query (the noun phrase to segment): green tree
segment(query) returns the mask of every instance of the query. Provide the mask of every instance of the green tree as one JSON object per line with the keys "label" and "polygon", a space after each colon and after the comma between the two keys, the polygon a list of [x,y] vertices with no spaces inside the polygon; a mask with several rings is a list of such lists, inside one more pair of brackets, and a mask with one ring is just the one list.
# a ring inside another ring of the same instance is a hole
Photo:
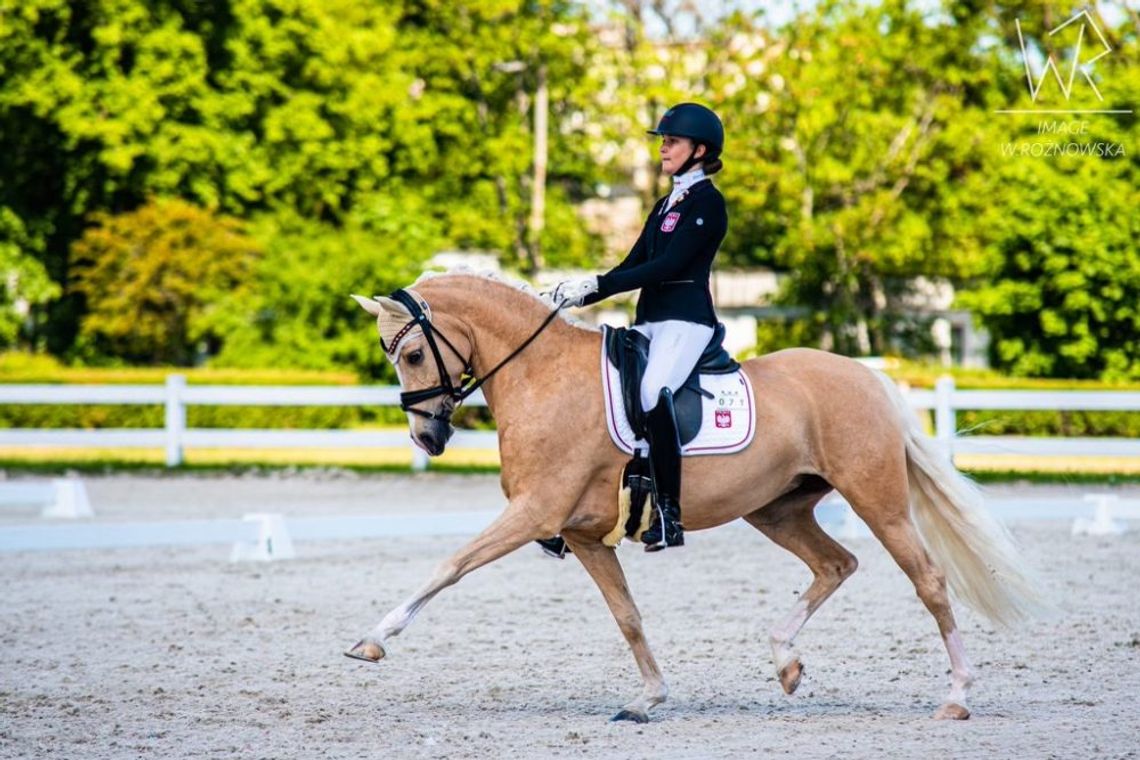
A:
{"label": "green tree", "polygon": [[[137,207],[151,196],[179,196],[205,208],[247,219],[269,213],[343,228],[356,209],[378,194],[417,196],[419,210],[447,231],[443,245],[504,251],[507,263],[533,269],[537,262],[528,230],[532,166],[531,101],[539,72],[545,70],[551,95],[550,220],[561,220],[592,185],[593,164],[571,116],[590,102],[579,81],[590,42],[584,9],[563,0],[363,3],[347,0],[235,0],[217,3],[90,0],[80,3],[0,0],[0,200],[23,220],[49,273],[58,284],[70,279],[70,244],[80,236],[92,212],[117,214]],[[549,224],[541,239],[553,264],[586,259],[598,243],[573,225]],[[84,307],[72,294],[53,306],[47,326],[52,350],[66,353]],[[510,62],[522,62],[522,72],[503,69]]]}
{"label": "green tree", "polygon": [[7,349],[16,345],[22,333],[26,332],[33,307],[44,304],[58,296],[60,288],[50,280],[42,264],[31,253],[36,243],[28,235],[22,221],[11,209],[0,207],[0,286],[0,349]]}
{"label": "green tree", "polygon": [[[991,334],[991,361],[994,366],[1021,376],[1140,378],[1140,250],[1137,246],[1140,222],[1135,210],[1139,202],[1140,170],[1134,156],[1140,133],[1134,113],[1062,116],[1014,115],[995,117],[995,135],[1006,154],[992,174],[986,197],[999,211],[988,232],[997,253],[959,299]],[[995,99],[1004,109],[1062,109],[1133,110],[1140,81],[1140,15],[1120,13],[1121,23],[1114,27],[1094,8],[1094,18],[1114,52],[1094,65],[1093,77],[1103,101],[1080,78],[1067,98],[1053,79],[1045,78],[1035,101],[1030,95],[1021,55],[1021,39],[1042,58],[1052,54],[1064,70],[1072,40],[1048,33],[1081,9],[1057,3],[1002,2],[992,9],[1003,44],[993,52],[1006,62],[1005,76],[999,80]],[[1039,155],[1017,153],[1022,144],[1040,149]],[[1061,135],[1042,131],[1060,125],[1066,130]],[[1095,149],[1092,154],[1080,154],[1081,147]],[[1044,153],[1062,146],[1066,152]],[[1097,42],[1089,31],[1088,45]],[[1035,66],[1035,84],[1041,68]],[[1014,22],[1020,21],[1020,38]]]}
{"label": "green tree", "polygon": [[773,34],[741,14],[729,18],[713,39],[710,84],[725,95],[721,107],[731,128],[726,194],[732,206],[734,232],[725,254],[739,263],[763,263],[788,271],[782,303],[812,308],[826,347],[848,354],[880,353],[895,348],[897,334],[908,330],[918,277],[960,279],[980,272],[991,252],[984,230],[994,211],[980,193],[990,159],[984,139],[986,115],[979,107],[993,76],[992,67],[981,66],[970,56],[973,29],[921,10],[916,3],[887,0],[881,3],[823,2]]}
{"label": "green tree", "polygon": [[190,365],[195,359],[195,351],[212,354],[220,340],[219,326],[225,325],[250,290],[250,277],[261,251],[247,235],[238,219],[220,217],[179,200],[159,200],[125,214],[114,216],[101,214],[74,247],[74,291],[84,299],[87,310],[81,324],[81,335],[100,351],[141,364]]}
{"label": "green tree", "polygon": [[222,351],[214,362],[215,366],[327,369],[354,368],[363,375],[395,381],[394,373],[377,348],[377,339],[350,294],[385,295],[398,287],[405,287],[423,270],[426,259],[443,244],[443,226],[434,220],[414,193],[400,197],[378,194],[362,202],[342,226],[281,214],[264,216],[256,221],[250,233],[264,245],[265,255],[252,275],[257,287],[226,313]]}

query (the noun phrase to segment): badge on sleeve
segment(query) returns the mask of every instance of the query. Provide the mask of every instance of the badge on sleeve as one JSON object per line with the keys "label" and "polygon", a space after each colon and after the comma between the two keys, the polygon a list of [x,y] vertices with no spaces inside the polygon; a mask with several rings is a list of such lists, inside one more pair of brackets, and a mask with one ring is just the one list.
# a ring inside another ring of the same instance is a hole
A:
{"label": "badge on sleeve", "polygon": [[675,228],[680,218],[680,212],[670,212],[665,217],[660,228],[661,232],[672,232]]}

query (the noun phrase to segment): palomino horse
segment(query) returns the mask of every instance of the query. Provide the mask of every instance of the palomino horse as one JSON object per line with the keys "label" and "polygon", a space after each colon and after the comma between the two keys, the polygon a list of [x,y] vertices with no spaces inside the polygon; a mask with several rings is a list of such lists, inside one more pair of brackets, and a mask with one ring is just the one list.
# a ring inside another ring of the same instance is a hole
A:
{"label": "palomino horse", "polygon": [[[995,622],[1008,623],[1031,614],[1037,596],[1006,533],[985,511],[978,493],[922,431],[892,381],[850,359],[814,350],[793,348],[743,363],[756,392],[757,438],[747,449],[732,455],[685,458],[683,465],[683,520],[688,531],[708,529],[742,518],[807,564],[815,578],[784,621],[771,630],[770,641],[781,686],[790,695],[799,685],[803,666],[792,641],[808,619],[857,568],[856,558],[819,528],[812,510],[824,495],[837,488],[910,579],[937,624],[950,659],[950,693],[933,717],[967,719],[966,692],[973,678],[948,597],[947,581],[958,597]],[[667,687],[642,630],[642,623],[614,549],[601,542],[618,520],[617,491],[625,456],[611,442],[603,415],[603,393],[599,371],[601,332],[556,319],[519,353],[552,312],[553,304],[523,287],[469,272],[422,276],[411,293],[397,291],[396,298],[356,299],[377,319],[383,345],[395,364],[408,406],[412,438],[431,455],[441,454],[451,434],[450,418],[463,374],[486,379],[484,395],[497,423],[506,508],[494,522],[436,570],[426,585],[398,606],[346,654],[369,662],[384,658],[388,644],[436,594],[473,570],[540,538],[561,534],[601,591],[631,649],[643,679],[643,691],[614,717],[645,723],[650,709],[666,699]]]}

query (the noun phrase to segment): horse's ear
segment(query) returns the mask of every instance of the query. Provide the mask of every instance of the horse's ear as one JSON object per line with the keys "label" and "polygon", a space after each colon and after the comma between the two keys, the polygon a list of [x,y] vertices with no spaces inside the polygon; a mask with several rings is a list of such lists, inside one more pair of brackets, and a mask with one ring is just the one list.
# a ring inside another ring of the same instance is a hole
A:
{"label": "horse's ear", "polygon": [[378,317],[381,312],[381,308],[380,304],[372,299],[363,296],[352,294],[351,297],[366,311],[375,317]]}
{"label": "horse's ear", "polygon": [[410,319],[411,315],[407,307],[395,300],[380,296],[373,298],[367,298],[363,296],[353,294],[352,297],[363,309],[375,317],[379,317],[384,312],[406,319]]}

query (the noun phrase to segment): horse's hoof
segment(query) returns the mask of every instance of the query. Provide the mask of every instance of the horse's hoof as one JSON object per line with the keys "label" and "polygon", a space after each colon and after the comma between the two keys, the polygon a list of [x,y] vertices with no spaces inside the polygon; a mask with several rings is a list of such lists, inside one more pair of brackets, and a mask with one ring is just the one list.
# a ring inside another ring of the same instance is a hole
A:
{"label": "horse's hoof", "polygon": [[939,707],[933,716],[935,720],[967,720],[970,716],[970,711],[965,707],[953,702],[948,702]]}
{"label": "horse's hoof", "polygon": [[623,709],[612,718],[610,722],[629,721],[642,724],[649,722],[649,718],[644,712],[627,709]]}
{"label": "horse's hoof", "polygon": [[793,660],[786,665],[779,672],[779,677],[782,687],[786,694],[790,695],[794,693],[798,687],[805,671],[798,658]]}
{"label": "horse's hoof", "polygon": [[377,662],[385,656],[385,650],[378,644],[361,640],[349,650],[344,653],[346,657],[371,662]]}

